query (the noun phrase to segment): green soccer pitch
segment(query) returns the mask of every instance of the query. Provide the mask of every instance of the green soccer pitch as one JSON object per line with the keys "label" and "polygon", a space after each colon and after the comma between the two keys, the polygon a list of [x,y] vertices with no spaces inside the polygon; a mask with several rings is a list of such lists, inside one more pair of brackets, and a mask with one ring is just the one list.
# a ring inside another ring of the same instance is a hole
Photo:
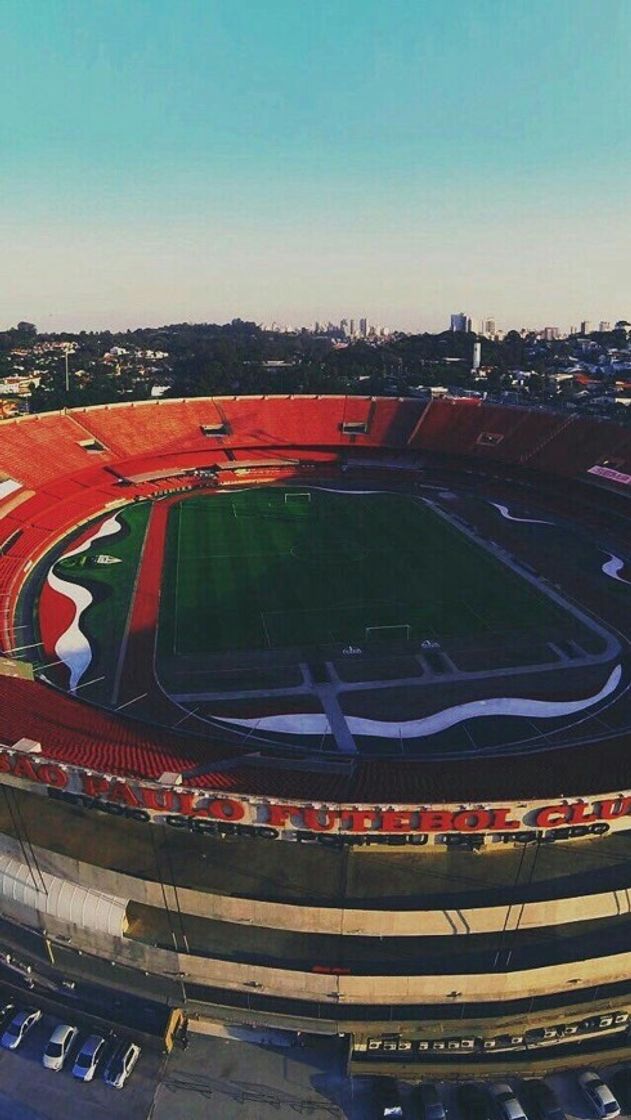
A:
{"label": "green soccer pitch", "polygon": [[339,644],[370,648],[384,640],[454,639],[533,634],[551,636],[576,632],[577,619],[416,497],[390,492],[363,494],[314,489],[305,491],[268,487],[187,498],[172,507],[168,521],[159,624],[158,649],[160,656],[218,654],[239,650],[266,650]]}

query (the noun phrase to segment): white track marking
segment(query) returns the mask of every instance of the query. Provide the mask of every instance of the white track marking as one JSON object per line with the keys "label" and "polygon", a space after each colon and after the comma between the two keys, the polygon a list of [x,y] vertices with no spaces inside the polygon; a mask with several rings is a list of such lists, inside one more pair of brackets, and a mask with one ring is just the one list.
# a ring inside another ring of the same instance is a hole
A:
{"label": "white track marking", "polygon": [[629,585],[631,582],[623,577],[619,574],[625,566],[625,561],[614,554],[607,554],[609,558],[602,566],[601,570],[608,577],[619,582]]}
{"label": "white track marking", "polygon": [[[52,589],[63,597],[71,601],[75,609],[74,616],[68,627],[60,636],[55,645],[55,652],[59,658],[70,670],[69,688],[73,693],[92,661],[92,649],[90,643],[81,630],[79,624],[83,614],[93,601],[93,595],[87,588],[63,579],[55,573],[53,564],[47,575],[47,582]],[[60,559],[65,559],[82,553],[88,550],[94,541],[118,533],[122,527],[116,514],[103,522],[95,532],[82,543],[64,553]]]}
{"label": "white track marking", "polygon": [[[356,735],[395,739],[417,738],[436,734],[468,719],[490,716],[506,716],[545,719],[557,718],[583,711],[611,695],[619,685],[622,675],[621,666],[616,666],[603,687],[596,693],[583,699],[561,702],[512,697],[489,698],[460,704],[422,718],[401,723],[373,720],[355,716],[344,716],[350,731]],[[224,722],[246,727],[256,726],[261,730],[292,734],[311,735],[328,733],[330,729],[326,716],[319,714],[290,714],[286,713],[253,719],[236,719],[224,717],[214,717]]]}
{"label": "white track marking", "polygon": [[306,735],[327,735],[331,733],[330,723],[326,715],[322,713],[309,713],[295,714],[291,713],[260,717],[253,719],[241,719],[225,717],[212,716],[213,720],[245,727],[256,728],[260,730],[291,734]]}
{"label": "white track marking", "polygon": [[507,506],[500,503],[489,501],[489,504],[499,511],[502,517],[510,521],[529,524],[537,524],[553,526],[555,523],[550,521],[537,519],[526,518],[513,516],[509,511]]}

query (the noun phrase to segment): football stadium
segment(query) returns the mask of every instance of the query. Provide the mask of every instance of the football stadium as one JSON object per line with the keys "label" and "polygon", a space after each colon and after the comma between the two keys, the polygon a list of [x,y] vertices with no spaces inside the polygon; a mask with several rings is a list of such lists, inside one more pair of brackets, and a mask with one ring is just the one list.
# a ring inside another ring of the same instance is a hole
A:
{"label": "football stadium", "polygon": [[586,1052],[624,1050],[631,1021],[631,660],[627,636],[631,631],[631,429],[565,412],[458,399],[266,396],[159,401],[71,410],[0,421],[0,931],[3,950],[55,986],[91,978],[117,1003],[125,993],[185,1017],[193,1030],[210,1024],[253,1025],[346,1037],[352,1071],[450,1076],[585,1062]]}

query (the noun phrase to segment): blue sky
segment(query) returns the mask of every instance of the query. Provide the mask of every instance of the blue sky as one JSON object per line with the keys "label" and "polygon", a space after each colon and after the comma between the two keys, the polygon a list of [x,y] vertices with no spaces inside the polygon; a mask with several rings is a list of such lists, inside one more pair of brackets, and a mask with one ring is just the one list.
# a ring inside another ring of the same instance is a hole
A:
{"label": "blue sky", "polygon": [[630,249],[631,5],[625,0],[152,0],[2,0],[0,7],[0,253],[0,328],[20,318],[34,319],[42,330],[241,317],[298,323],[366,314],[374,321],[410,329],[440,328],[452,310],[463,308],[475,317],[493,315],[503,326],[561,324],[631,316]]}

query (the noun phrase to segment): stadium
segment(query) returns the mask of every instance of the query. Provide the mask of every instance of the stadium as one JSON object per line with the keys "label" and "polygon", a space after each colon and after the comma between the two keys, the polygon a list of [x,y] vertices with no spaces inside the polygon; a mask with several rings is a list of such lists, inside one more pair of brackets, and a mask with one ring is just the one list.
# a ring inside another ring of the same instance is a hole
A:
{"label": "stadium", "polygon": [[87,408],[0,422],[0,931],[2,944],[55,985],[90,977],[116,1000],[123,992],[186,1015],[190,1024],[255,1024],[348,1037],[351,1069],[432,1072],[442,1076],[583,1061],[592,1050],[624,1048],[631,1019],[631,824],[631,671],[630,430],[567,412],[490,404],[481,400],[266,396],[163,401]]}

